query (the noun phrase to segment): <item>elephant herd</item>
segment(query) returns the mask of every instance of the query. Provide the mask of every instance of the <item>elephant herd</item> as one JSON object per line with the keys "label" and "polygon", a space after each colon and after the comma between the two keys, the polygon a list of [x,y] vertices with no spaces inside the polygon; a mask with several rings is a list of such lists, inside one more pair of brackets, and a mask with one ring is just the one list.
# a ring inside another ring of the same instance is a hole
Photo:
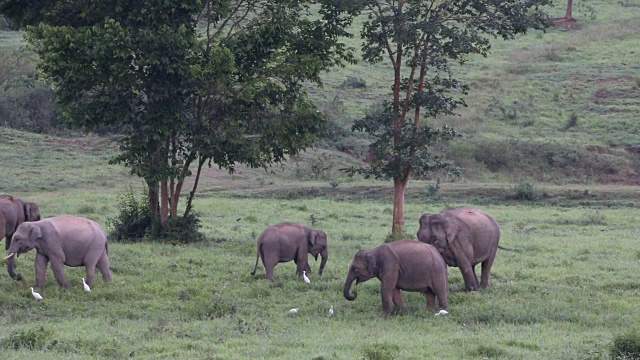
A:
{"label": "elephant herd", "polygon": [[66,266],[76,267],[85,266],[87,275],[86,283],[91,286],[95,279],[94,273],[96,268],[100,271],[105,282],[110,282],[112,278],[109,266],[107,235],[97,222],[85,218],[67,215],[41,219],[38,206],[32,202],[27,202],[11,195],[0,195],[0,240],[6,236],[6,248],[9,253],[5,258],[9,275],[16,280],[23,280],[21,275],[15,273],[15,259],[21,254],[36,248],[35,268],[36,276],[36,287],[43,289],[47,266],[50,264],[55,277],[60,286],[69,287],[64,268]]}
{"label": "elephant herd", "polygon": [[[467,291],[474,291],[488,285],[490,271],[497,252],[500,235],[500,227],[491,216],[479,210],[466,207],[459,207],[436,214],[423,214],[419,221],[418,241],[402,240],[386,243],[375,248],[357,252],[350,265],[343,291],[344,297],[350,301],[356,300],[356,295],[351,293],[351,287],[354,281],[360,283],[375,277],[381,281],[382,308],[387,313],[391,313],[395,305],[404,308],[404,301],[400,290],[425,293],[427,306],[430,310],[434,309],[436,296],[442,310],[447,310],[448,278],[447,266],[458,267],[462,273]],[[258,258],[261,258],[266,271],[265,278],[273,280],[273,270],[276,264],[293,260],[297,264],[297,275],[311,272],[307,260],[308,253],[317,258],[319,253],[322,257],[319,274],[323,272],[328,257],[327,244],[327,235],[322,231],[286,221],[268,228],[258,238],[256,261],[252,275],[256,273]],[[482,271],[480,282],[474,270],[477,264],[481,264]]]}
{"label": "elephant herd", "polygon": [[[344,297],[350,301],[356,300],[356,294],[350,293],[353,282],[360,283],[375,277],[380,280],[383,311],[390,314],[396,306],[405,307],[401,291],[420,292],[425,295],[428,309],[434,309],[436,297],[442,310],[447,310],[448,280],[447,266],[459,267],[467,290],[474,291],[488,285],[490,271],[497,252],[501,228],[491,216],[479,210],[467,207],[459,207],[436,214],[425,214],[420,217],[417,237],[419,241],[401,240],[383,244],[373,249],[357,251],[350,265],[343,291]],[[109,266],[107,235],[97,222],[85,218],[66,215],[42,219],[37,204],[9,195],[0,195],[0,239],[6,237],[6,250],[10,253],[5,258],[9,275],[16,280],[23,280],[21,275],[15,273],[15,259],[20,254],[35,249],[36,287],[43,289],[47,266],[50,264],[55,277],[60,286],[69,287],[64,270],[65,266],[85,266],[87,284],[92,285],[95,280],[95,268],[100,271],[105,282],[111,282],[112,278]],[[323,258],[318,272],[321,276],[329,256],[326,232],[295,223],[285,222],[268,227],[258,238],[256,261],[251,275],[255,275],[259,257],[264,267],[266,279],[273,280],[274,268],[278,263],[294,261],[297,267],[297,274],[311,273],[307,258],[309,253],[317,260],[318,254]],[[476,264],[481,264],[481,277],[479,281],[475,270]]]}

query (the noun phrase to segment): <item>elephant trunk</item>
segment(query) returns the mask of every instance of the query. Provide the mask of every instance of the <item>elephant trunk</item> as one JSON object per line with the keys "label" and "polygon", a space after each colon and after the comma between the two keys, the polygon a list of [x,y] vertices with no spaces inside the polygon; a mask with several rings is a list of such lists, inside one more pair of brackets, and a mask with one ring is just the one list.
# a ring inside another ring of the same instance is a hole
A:
{"label": "elephant trunk", "polygon": [[322,258],[319,270],[319,275],[322,275],[324,268],[328,259],[328,250],[325,248],[320,254]]}
{"label": "elephant trunk", "polygon": [[357,295],[355,294],[351,295],[350,291],[352,284],[356,279],[355,275],[350,271],[344,285],[343,294],[346,300],[353,301],[356,299]]}
{"label": "elephant trunk", "polygon": [[23,279],[22,275],[18,273],[15,272],[16,266],[15,262],[16,256],[16,255],[12,253],[11,255],[6,258],[5,257],[7,264],[7,271],[11,278],[17,281],[22,281]]}

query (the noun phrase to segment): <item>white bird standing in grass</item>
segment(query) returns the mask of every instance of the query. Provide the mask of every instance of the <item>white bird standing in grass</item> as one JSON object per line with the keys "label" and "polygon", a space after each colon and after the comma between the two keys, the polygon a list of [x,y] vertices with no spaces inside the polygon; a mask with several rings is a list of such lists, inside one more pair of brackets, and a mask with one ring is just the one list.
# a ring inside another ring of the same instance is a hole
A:
{"label": "white bird standing in grass", "polygon": [[329,316],[333,316],[334,315],[334,311],[333,306],[332,304],[329,310]]}
{"label": "white bird standing in grass", "polygon": [[296,314],[298,311],[298,309],[297,308],[293,308],[288,311],[288,312],[292,314]]}
{"label": "white bird standing in grass", "polygon": [[42,300],[43,298],[40,294],[34,291],[33,287],[31,287],[31,292],[33,296],[36,300]]}
{"label": "white bird standing in grass", "polygon": [[437,316],[443,316],[448,314],[449,313],[445,310],[440,310],[439,312],[434,315]]}
{"label": "white bird standing in grass", "polygon": [[306,271],[303,271],[303,278],[305,283],[310,284],[310,280],[308,276],[307,278]]}
{"label": "white bird standing in grass", "polygon": [[90,286],[85,282],[85,278],[82,278],[83,288],[85,292],[90,292],[91,290]]}

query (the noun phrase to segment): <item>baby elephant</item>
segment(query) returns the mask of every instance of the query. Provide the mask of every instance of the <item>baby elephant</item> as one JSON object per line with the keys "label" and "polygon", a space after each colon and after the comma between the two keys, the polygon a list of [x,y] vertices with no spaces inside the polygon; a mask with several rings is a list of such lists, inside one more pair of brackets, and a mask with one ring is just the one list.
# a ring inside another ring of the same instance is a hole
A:
{"label": "baby elephant", "polygon": [[356,253],[350,266],[347,278],[344,285],[344,297],[350,301],[356,300],[356,295],[350,295],[350,289],[354,279],[357,284],[368,280],[373,277],[377,277],[381,283],[381,293],[383,310],[388,314],[392,312],[395,304],[402,308],[406,307],[400,290],[425,293],[427,308],[431,310],[435,309],[435,297],[437,296],[441,309],[447,310],[448,280],[447,267],[442,257],[433,246],[416,241],[400,240],[391,243],[387,243],[370,250],[362,250]]}
{"label": "baby elephant", "polygon": [[38,288],[42,289],[44,285],[47,266],[49,262],[58,283],[65,288],[69,288],[64,269],[64,265],[73,267],[86,266],[86,282],[91,286],[95,279],[95,268],[99,269],[105,282],[111,282],[112,276],[109,267],[108,247],[106,234],[99,224],[94,221],[80,217],[65,215],[32,222],[25,222],[20,225],[14,234],[9,250],[10,254],[4,259],[10,259],[19,254],[27,252],[35,248],[37,253],[35,258],[36,284]]}
{"label": "baby elephant", "polygon": [[279,263],[293,261],[297,264],[297,274],[302,275],[303,271],[311,272],[308,262],[308,254],[311,254],[316,260],[319,253],[322,258],[319,270],[321,276],[328,258],[327,243],[327,236],[323,231],[310,228],[300,224],[288,222],[284,222],[269,227],[262,233],[258,239],[256,262],[253,271],[250,275],[255,275],[257,269],[258,257],[260,257],[265,268],[265,279],[273,280],[273,273],[274,267]]}

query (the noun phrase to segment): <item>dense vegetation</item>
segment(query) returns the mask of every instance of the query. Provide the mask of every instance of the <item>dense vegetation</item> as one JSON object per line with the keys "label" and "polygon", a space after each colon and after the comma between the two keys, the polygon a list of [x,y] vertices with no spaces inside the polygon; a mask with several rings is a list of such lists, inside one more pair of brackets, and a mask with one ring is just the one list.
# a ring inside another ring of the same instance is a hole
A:
{"label": "dense vegetation", "polygon": [[[438,318],[424,309],[425,299],[417,293],[405,293],[408,309],[389,317],[381,315],[379,281],[371,280],[358,286],[358,300],[352,303],[342,299],[342,287],[349,262],[357,250],[377,246],[389,235],[393,191],[390,183],[347,177],[337,169],[359,165],[367,156],[367,138],[349,131],[354,121],[390,93],[387,68],[360,62],[324,75],[324,89],[308,88],[313,99],[330,115],[330,135],[315,148],[265,172],[239,166],[233,175],[216,168],[203,170],[200,193],[194,200],[206,240],[193,244],[110,242],[113,284],[105,285],[99,279],[90,294],[81,291],[82,268],[66,268],[73,287],[63,292],[49,271],[42,302],[36,302],[22,285],[0,272],[0,349],[5,359],[155,358],[286,359],[635,359],[640,348],[639,295],[640,250],[637,239],[640,198],[638,188],[640,129],[640,88],[636,45],[640,38],[639,1],[575,1],[573,15],[579,28],[533,32],[510,43],[496,40],[491,58],[475,58],[464,67],[465,80],[472,84],[468,105],[461,116],[433,119],[434,126],[449,124],[465,136],[440,151],[462,168],[462,179],[441,175],[413,182],[407,191],[406,231],[413,236],[419,215],[458,205],[475,206],[493,215],[503,228],[501,244],[517,251],[498,251],[488,290],[466,293],[459,270],[450,268],[450,315]],[[70,213],[95,219],[111,231],[130,185],[134,195],[143,197],[144,183],[121,166],[108,164],[118,148],[111,136],[64,131],[52,106],[49,87],[38,84],[19,33],[2,31],[0,35],[0,164],[0,192],[23,196],[40,204],[43,217]],[[322,277],[312,274],[309,286],[295,276],[293,262],[276,266],[274,284],[262,279],[263,268],[252,278],[256,238],[267,225],[286,220],[302,222],[325,230],[329,237],[330,260]],[[33,251],[16,260],[21,274],[33,284]],[[565,3],[552,10],[563,16]],[[336,309],[335,317],[327,316],[330,305]],[[300,308],[297,315],[287,313],[293,307]]]}

